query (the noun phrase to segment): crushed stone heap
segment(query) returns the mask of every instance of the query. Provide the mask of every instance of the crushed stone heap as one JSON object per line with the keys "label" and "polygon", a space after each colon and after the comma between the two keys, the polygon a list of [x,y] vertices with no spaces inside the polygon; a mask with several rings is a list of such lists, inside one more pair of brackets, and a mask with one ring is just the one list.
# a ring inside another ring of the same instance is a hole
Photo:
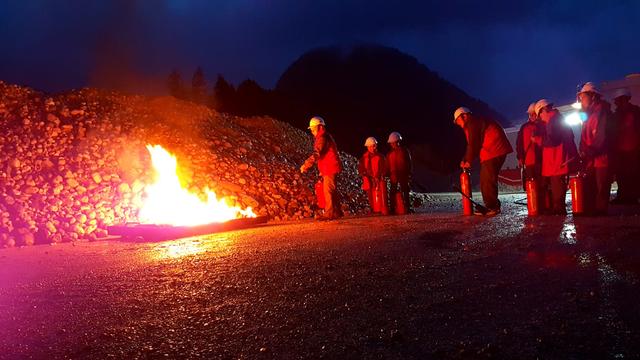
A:
{"label": "crushed stone heap", "polygon": [[[0,246],[8,246],[95,239],[106,235],[106,226],[137,221],[137,212],[146,185],[152,181],[153,173],[146,144],[160,144],[177,157],[181,180],[192,192],[201,193],[207,187],[243,207],[251,206],[258,215],[269,215],[273,221],[295,220],[314,216],[316,209],[312,187],[318,177],[317,172],[301,175],[297,169],[311,152],[313,139],[310,135],[285,123],[269,118],[241,118],[225,115],[205,107],[167,97],[144,97],[91,89],[87,89],[51,96],[27,88],[0,82],[0,125],[4,134],[0,139]],[[356,158],[341,152],[344,168],[339,184],[345,212],[353,214],[363,212],[367,202],[359,186]]]}

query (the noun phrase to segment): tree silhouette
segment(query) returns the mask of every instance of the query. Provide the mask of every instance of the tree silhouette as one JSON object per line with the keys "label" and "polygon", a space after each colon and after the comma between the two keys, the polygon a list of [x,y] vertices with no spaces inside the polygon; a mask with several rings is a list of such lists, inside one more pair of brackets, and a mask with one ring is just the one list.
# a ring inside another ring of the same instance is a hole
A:
{"label": "tree silhouette", "polygon": [[270,113],[270,105],[269,92],[261,87],[258,83],[250,79],[242,81],[238,87],[236,93],[236,103],[243,105],[236,110],[240,116],[248,116],[265,115]]}
{"label": "tree silhouette", "polygon": [[177,69],[173,69],[168,78],[167,83],[168,88],[170,95],[171,95],[179,99],[185,99],[186,95],[182,78],[180,73]]}
{"label": "tree silhouette", "polygon": [[201,104],[205,104],[207,100],[207,85],[203,70],[201,67],[197,67],[197,68],[193,75],[192,79],[191,100],[194,102]]}
{"label": "tree silhouette", "polygon": [[221,112],[228,112],[233,113],[236,108],[236,91],[234,87],[226,81],[222,75],[218,74],[218,75],[213,91],[213,96],[211,104],[214,109]]}

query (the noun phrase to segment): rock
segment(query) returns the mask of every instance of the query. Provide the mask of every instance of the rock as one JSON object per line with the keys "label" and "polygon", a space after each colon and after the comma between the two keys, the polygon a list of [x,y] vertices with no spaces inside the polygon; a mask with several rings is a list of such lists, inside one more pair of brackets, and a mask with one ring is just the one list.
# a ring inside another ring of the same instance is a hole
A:
{"label": "rock", "polygon": [[14,236],[8,235],[3,244],[4,247],[11,248],[16,246],[16,241]]}
{"label": "rock", "polygon": [[47,113],[46,117],[48,121],[55,124],[56,126],[60,124],[60,120],[56,115],[51,113]]}
{"label": "rock", "polygon": [[[19,114],[18,121],[29,120],[5,131],[4,138],[13,142],[0,153],[4,166],[0,168],[7,175],[0,203],[13,208],[2,220],[0,229],[24,243],[24,236],[19,240],[13,224],[20,224],[19,228],[39,227],[39,232],[45,231],[49,241],[87,239],[100,235],[107,225],[136,220],[137,210],[142,201],[144,189],[154,175],[144,144],[158,143],[175,152],[183,178],[183,185],[197,193],[208,187],[242,205],[252,207],[257,214],[272,214],[274,219],[292,219],[313,216],[315,198],[312,192],[313,176],[299,174],[298,167],[312,150],[312,138],[304,132],[273,119],[230,117],[205,108],[178,101],[168,100],[150,106],[139,97],[85,89],[51,97],[47,97],[32,90],[0,83],[0,104],[11,104],[11,111]],[[357,187],[356,158],[343,154],[344,170],[339,188],[350,212],[356,213],[366,206],[364,195]],[[200,136],[192,137],[194,129]]]}
{"label": "rock", "polygon": [[122,184],[118,185],[117,190],[119,194],[127,194],[131,192],[131,189],[128,183],[120,183]]}
{"label": "rock", "polygon": [[73,178],[67,178],[66,182],[68,187],[72,189],[74,189],[79,186],[79,184],[77,180]]}
{"label": "rock", "polygon": [[19,228],[17,229],[16,230],[16,244],[20,246],[30,246],[35,244],[35,237],[33,232],[26,228]]}

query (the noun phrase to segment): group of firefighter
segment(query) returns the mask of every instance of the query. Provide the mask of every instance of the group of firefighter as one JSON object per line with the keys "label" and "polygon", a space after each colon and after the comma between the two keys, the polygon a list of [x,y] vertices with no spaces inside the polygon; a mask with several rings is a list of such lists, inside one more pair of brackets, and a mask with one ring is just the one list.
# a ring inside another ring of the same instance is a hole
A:
{"label": "group of firefighter", "polygon": [[[412,170],[411,156],[408,150],[402,143],[402,135],[397,132],[392,132],[387,139],[391,150],[385,156],[378,151],[378,141],[373,137],[367,138],[364,144],[367,150],[360,159],[358,169],[359,173],[362,178],[362,188],[367,194],[371,213],[394,214],[403,214],[411,212],[409,195],[410,189],[410,178]],[[341,165],[335,140],[326,130],[326,124],[323,118],[316,116],[309,121],[309,128],[315,139],[313,152],[300,168],[301,173],[305,172],[316,162],[322,179],[316,191],[323,200],[324,213],[316,218],[320,220],[330,220],[339,218],[343,216],[336,186],[336,176],[341,170]],[[387,192],[387,176],[389,178],[390,188]],[[394,201],[389,202],[389,197]]]}
{"label": "group of firefighter", "polygon": [[[553,215],[566,215],[565,198],[570,174],[581,183],[581,213],[587,215],[607,215],[612,181],[615,177],[618,186],[617,197],[611,202],[619,204],[637,204],[640,194],[638,187],[640,178],[640,108],[630,103],[631,95],[627,89],[620,89],[613,96],[616,107],[614,112],[594,83],[588,82],[576,94],[587,120],[583,121],[579,147],[575,144],[573,131],[564,121],[563,117],[550,101],[543,99],[531,104],[528,109],[528,120],[519,130],[516,143],[516,152],[525,187],[536,191],[527,191],[529,205],[534,202],[539,205],[536,212]],[[390,150],[386,156],[378,151],[378,141],[373,137],[367,138],[364,144],[367,150],[360,159],[358,169],[363,180],[362,189],[367,193],[371,213],[400,214],[411,212],[409,195],[412,166],[410,153],[402,143],[402,136],[397,132],[392,132],[387,140]],[[506,158],[513,150],[502,127],[494,120],[476,114],[466,107],[460,107],[454,111],[454,123],[463,129],[467,142],[466,150],[460,166],[466,175],[475,159],[480,160],[480,187],[484,206],[477,204],[474,215],[492,216],[501,213],[501,204],[498,198],[498,176]],[[322,178],[317,190],[324,199],[324,213],[318,219],[329,220],[343,216],[336,187],[336,176],[342,169],[335,140],[327,131],[325,121],[317,116],[310,119],[309,128],[315,138],[314,151],[299,169],[303,174],[316,162]],[[390,184],[387,195],[387,176]]]}
{"label": "group of firefighter", "polygon": [[[582,125],[579,146],[575,144],[573,131],[565,123],[563,118],[548,100],[543,99],[531,104],[528,109],[529,118],[527,122],[521,126],[516,143],[518,161],[523,173],[523,180],[529,183],[527,191],[529,197],[536,196],[536,199],[528,199],[528,203],[537,202],[540,212],[555,215],[566,215],[565,200],[569,176],[573,177],[572,197],[574,213],[585,215],[607,215],[609,203],[626,205],[637,204],[640,194],[637,189],[640,165],[640,108],[630,103],[631,95],[628,89],[618,89],[613,95],[616,110],[612,112],[610,104],[604,100],[603,95],[593,83],[588,82],[582,86],[577,95],[582,110],[587,117]],[[615,178],[618,188],[616,197],[610,201],[611,184]]]}

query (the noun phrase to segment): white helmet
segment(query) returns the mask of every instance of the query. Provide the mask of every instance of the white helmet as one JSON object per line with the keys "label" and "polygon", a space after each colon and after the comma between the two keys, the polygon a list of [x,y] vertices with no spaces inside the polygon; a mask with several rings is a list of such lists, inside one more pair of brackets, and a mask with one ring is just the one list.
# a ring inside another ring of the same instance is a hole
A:
{"label": "white helmet", "polygon": [[584,84],[581,89],[578,93],[578,95],[582,93],[586,93],[589,92],[594,93],[598,95],[602,95],[595,84],[591,82],[588,82]]}
{"label": "white helmet", "polygon": [[528,107],[527,112],[528,114],[535,113],[535,108],[536,102],[532,102]]}
{"label": "white helmet", "polygon": [[368,137],[365,142],[364,146],[366,147],[370,146],[377,145],[378,142],[377,141],[374,137]]}
{"label": "white helmet", "polygon": [[619,97],[623,97],[623,96],[631,98],[631,92],[626,88],[620,88],[615,91],[612,98],[615,99]]}
{"label": "white helmet", "polygon": [[454,111],[454,123],[460,115],[468,113],[473,113],[468,108],[464,107],[460,107]]}
{"label": "white helmet", "polygon": [[389,143],[393,143],[398,142],[402,140],[402,136],[397,132],[393,132],[389,135],[388,142]]}
{"label": "white helmet", "polygon": [[319,126],[319,125],[326,126],[323,118],[319,116],[316,116],[312,117],[309,123],[309,127],[307,128],[311,129],[312,127]]}
{"label": "white helmet", "polygon": [[541,99],[535,103],[535,114],[538,115],[539,115],[541,109],[548,106],[552,106],[554,104],[545,99]]}

